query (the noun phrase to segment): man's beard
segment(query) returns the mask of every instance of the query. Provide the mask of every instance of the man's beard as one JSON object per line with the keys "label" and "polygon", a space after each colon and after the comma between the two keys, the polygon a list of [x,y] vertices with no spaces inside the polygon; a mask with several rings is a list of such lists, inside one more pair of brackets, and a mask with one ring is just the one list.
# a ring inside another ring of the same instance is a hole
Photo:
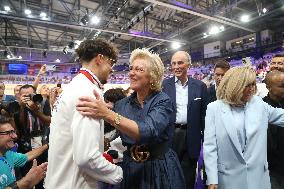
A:
{"label": "man's beard", "polygon": [[103,85],[107,83],[107,80],[102,79],[100,82],[102,83],[100,84],[104,84]]}

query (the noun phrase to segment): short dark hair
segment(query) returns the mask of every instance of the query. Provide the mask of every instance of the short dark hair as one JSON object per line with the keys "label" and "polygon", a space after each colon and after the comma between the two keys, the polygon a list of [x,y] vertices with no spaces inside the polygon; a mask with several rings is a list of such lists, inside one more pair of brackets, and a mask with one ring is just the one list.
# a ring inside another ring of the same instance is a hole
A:
{"label": "short dark hair", "polygon": [[117,89],[110,89],[105,92],[103,96],[104,96],[105,101],[114,103],[126,97],[126,96],[123,89],[119,88],[115,88]]}
{"label": "short dark hair", "polygon": [[23,88],[24,89],[32,88],[34,92],[36,92],[36,88],[32,85],[28,84],[26,84],[20,87],[20,92]]}
{"label": "short dark hair", "polygon": [[217,68],[228,69],[226,70],[230,69],[230,64],[225,60],[220,60],[215,64],[214,69],[215,70]]}
{"label": "short dark hair", "polygon": [[1,115],[0,116],[0,125],[7,124],[8,123],[12,125],[13,125],[12,122],[12,118],[10,117],[5,116]]}
{"label": "short dark hair", "polygon": [[117,49],[111,44],[105,40],[101,39],[89,39],[84,41],[83,41],[76,50],[76,52],[79,58],[80,62],[89,62],[99,54],[101,54],[107,57],[113,59],[111,60],[117,61]]}
{"label": "short dark hair", "polygon": [[277,57],[284,58],[284,55],[280,54],[276,54],[272,57],[275,58]]}

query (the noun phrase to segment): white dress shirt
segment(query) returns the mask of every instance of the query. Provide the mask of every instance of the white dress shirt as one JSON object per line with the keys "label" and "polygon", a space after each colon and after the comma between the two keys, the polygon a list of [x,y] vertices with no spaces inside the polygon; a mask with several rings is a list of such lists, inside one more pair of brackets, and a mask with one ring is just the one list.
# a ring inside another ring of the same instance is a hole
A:
{"label": "white dress shirt", "polygon": [[176,105],[177,109],[176,116],[176,123],[179,124],[187,124],[187,115],[188,97],[188,80],[186,81],[184,85],[182,85],[181,81],[176,78],[178,77],[175,77],[176,96]]}
{"label": "white dress shirt", "polygon": [[48,167],[45,185],[45,189],[95,189],[99,188],[98,181],[101,181],[112,184],[119,183],[122,179],[123,174],[121,168],[107,161],[102,155],[104,147],[103,145],[104,129],[103,120],[94,119],[87,117],[81,115],[75,108],[78,101],[79,97],[86,96],[95,97],[92,91],[96,90],[102,97],[102,91],[82,74],[78,74],[64,89],[56,104],[54,109],[50,126],[50,143],[48,159]]}

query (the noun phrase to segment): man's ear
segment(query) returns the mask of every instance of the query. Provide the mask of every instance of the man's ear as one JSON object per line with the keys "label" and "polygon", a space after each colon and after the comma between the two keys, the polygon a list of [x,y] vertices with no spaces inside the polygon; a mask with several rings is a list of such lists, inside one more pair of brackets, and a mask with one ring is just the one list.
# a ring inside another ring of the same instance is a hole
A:
{"label": "man's ear", "polygon": [[102,57],[99,55],[97,55],[97,56],[93,58],[94,63],[97,65],[101,64],[102,62]]}

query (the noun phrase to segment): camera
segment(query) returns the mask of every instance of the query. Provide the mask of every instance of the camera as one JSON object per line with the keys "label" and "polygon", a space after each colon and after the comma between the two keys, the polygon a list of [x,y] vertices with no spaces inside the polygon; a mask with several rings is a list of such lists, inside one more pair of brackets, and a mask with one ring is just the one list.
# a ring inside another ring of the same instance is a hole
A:
{"label": "camera", "polygon": [[41,103],[43,100],[43,98],[41,94],[30,94],[25,96],[28,97],[35,103]]}
{"label": "camera", "polygon": [[4,110],[11,115],[16,113],[19,112],[20,108],[20,106],[18,102],[16,101],[1,101],[0,104],[0,110],[4,109],[2,110]]}

